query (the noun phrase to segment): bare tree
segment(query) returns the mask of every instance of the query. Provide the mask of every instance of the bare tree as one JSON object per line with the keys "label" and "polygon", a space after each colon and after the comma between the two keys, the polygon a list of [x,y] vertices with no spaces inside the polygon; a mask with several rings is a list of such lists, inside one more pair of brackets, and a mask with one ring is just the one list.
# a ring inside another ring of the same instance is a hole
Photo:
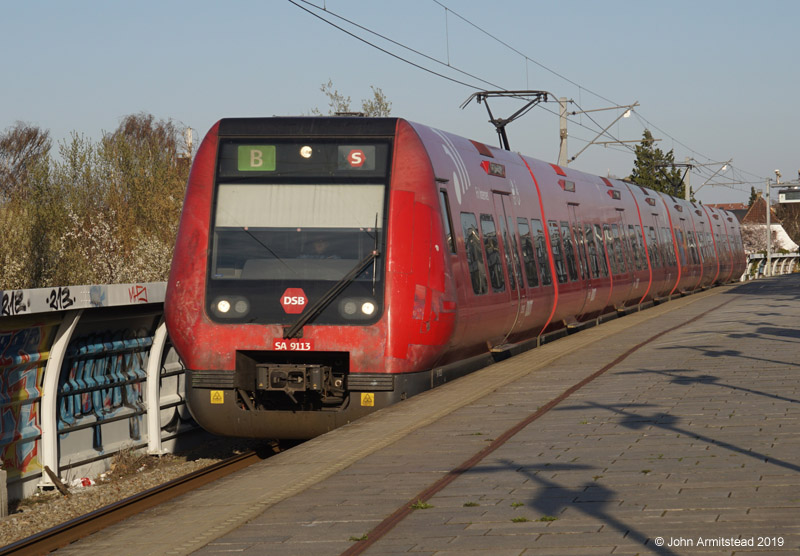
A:
{"label": "bare tree", "polygon": [[179,155],[184,152],[183,145],[184,128],[169,120],[156,120],[153,115],[141,113],[125,116],[116,131],[104,135],[98,150],[107,180],[106,201],[108,208],[114,211],[122,233],[121,240],[127,249],[132,249],[143,233],[148,236],[154,236],[170,248],[174,242],[185,190],[189,167],[179,162]]}
{"label": "bare tree", "polygon": [[51,146],[49,131],[18,121],[15,126],[7,130],[0,137],[0,201],[6,200],[12,195],[25,194],[27,180],[34,167],[48,157]]}
{"label": "bare tree", "polygon": [[784,228],[789,236],[795,243],[800,244],[800,203],[785,203],[778,205],[776,212],[782,223]]}
{"label": "bare tree", "polygon": [[51,161],[49,133],[21,123],[0,136],[0,236],[4,245],[0,251],[0,289],[11,289],[94,283],[110,283],[165,280],[167,276],[189,169],[182,127],[169,120],[159,120],[149,114],[135,114],[123,118],[118,128],[95,142],[76,133],[59,144],[59,158]]}
{"label": "bare tree", "polygon": [[371,86],[373,94],[372,98],[364,99],[362,101],[362,110],[367,116],[376,117],[385,117],[390,115],[392,104],[383,93],[382,89]]}
{"label": "bare tree", "polygon": [[[390,115],[392,103],[390,102],[381,89],[371,86],[372,96],[361,101],[361,114],[367,117],[385,117]],[[329,110],[327,115],[333,115],[339,113],[352,113],[350,96],[345,96],[333,87],[332,79],[329,79],[328,82],[321,85],[320,89],[328,99]],[[318,115],[323,115],[319,109],[314,108],[311,114]]]}

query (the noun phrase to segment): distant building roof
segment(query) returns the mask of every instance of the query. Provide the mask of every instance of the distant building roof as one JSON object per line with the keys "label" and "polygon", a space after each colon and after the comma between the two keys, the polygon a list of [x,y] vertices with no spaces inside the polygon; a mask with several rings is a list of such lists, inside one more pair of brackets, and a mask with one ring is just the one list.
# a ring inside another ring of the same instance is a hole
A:
{"label": "distant building roof", "polygon": [[740,224],[747,213],[749,208],[747,204],[741,203],[725,203],[721,204],[709,204],[705,206],[720,209],[722,209],[730,212],[735,215]]}
{"label": "distant building roof", "polygon": [[741,203],[725,203],[721,204],[708,204],[707,206],[726,210],[730,211],[741,210],[747,211],[749,207],[747,204]]}
{"label": "distant building roof", "polygon": [[[757,197],[754,201],[744,217],[740,220],[742,224],[766,224],[766,201],[759,193]],[[772,224],[781,224],[782,222],[777,216],[773,208],[770,208],[770,219]]]}

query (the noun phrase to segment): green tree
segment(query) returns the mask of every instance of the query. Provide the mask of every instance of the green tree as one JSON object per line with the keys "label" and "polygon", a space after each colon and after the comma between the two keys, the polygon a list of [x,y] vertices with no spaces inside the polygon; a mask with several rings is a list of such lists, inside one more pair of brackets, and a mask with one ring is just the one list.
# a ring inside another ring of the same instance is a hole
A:
{"label": "green tree", "polygon": [[[381,89],[371,86],[372,96],[361,101],[361,108],[360,113],[367,117],[385,117],[390,115],[392,103],[387,98]],[[333,87],[332,79],[329,79],[328,82],[321,85],[320,89],[328,99],[329,110],[328,115],[355,113],[351,108],[351,96],[345,96]],[[311,111],[313,115],[323,115],[319,109],[315,108]]]}
{"label": "green tree", "polygon": [[631,180],[638,185],[658,191],[664,192],[674,196],[683,198],[685,193],[685,187],[682,181],[682,175],[680,170],[674,166],[674,155],[672,150],[666,153],[655,147],[655,141],[649,130],[644,129],[642,142],[635,147],[636,158],[631,176]]}
{"label": "green tree", "polygon": [[748,207],[751,207],[758,197],[758,195],[755,189],[755,187],[751,186],[751,190],[750,195],[748,202]]}

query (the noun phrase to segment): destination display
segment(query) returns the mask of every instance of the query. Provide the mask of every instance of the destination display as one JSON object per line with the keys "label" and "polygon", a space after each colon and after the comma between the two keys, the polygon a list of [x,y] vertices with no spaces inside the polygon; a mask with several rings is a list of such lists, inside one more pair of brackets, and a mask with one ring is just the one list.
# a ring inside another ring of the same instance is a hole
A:
{"label": "destination display", "polygon": [[286,177],[315,177],[324,176],[329,177],[346,176],[383,177],[387,175],[389,147],[388,142],[380,143],[365,143],[351,142],[339,144],[332,142],[315,142],[301,143],[297,142],[243,141],[230,140],[221,144],[218,165],[218,179],[279,176]]}

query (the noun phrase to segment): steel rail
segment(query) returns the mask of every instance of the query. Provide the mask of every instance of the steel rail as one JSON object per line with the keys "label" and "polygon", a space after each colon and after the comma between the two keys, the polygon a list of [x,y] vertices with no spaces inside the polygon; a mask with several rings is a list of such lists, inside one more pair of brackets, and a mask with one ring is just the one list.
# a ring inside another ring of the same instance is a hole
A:
{"label": "steel rail", "polygon": [[119,522],[127,518],[212,482],[251,465],[263,459],[256,451],[250,451],[211,465],[106,506],[0,548],[0,556],[11,554],[23,556],[46,554]]}

